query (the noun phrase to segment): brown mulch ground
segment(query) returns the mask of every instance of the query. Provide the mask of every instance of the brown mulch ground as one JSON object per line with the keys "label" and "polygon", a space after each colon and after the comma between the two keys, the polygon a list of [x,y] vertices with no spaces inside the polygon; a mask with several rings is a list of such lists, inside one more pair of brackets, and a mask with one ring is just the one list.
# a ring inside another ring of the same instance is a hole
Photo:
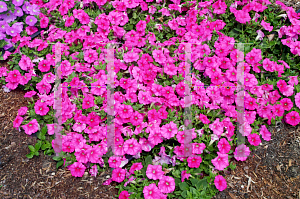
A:
{"label": "brown mulch ground", "polygon": [[[69,170],[63,169],[56,170],[56,163],[51,157],[43,155],[29,159],[25,155],[29,153],[28,144],[34,145],[37,141],[35,137],[21,133],[17,130],[12,128],[12,124],[17,114],[18,109],[22,106],[27,106],[27,99],[23,98],[25,91],[19,90],[15,90],[8,93],[4,92],[1,84],[0,91],[0,198],[102,198],[114,198],[118,191],[114,186],[106,186],[102,185],[103,181],[109,176],[109,171],[103,173],[95,178],[88,174],[81,178],[72,177]],[[295,199],[300,199],[300,127],[294,127],[281,126],[280,130],[272,129],[272,140],[268,142],[263,141],[256,151],[252,152],[250,157],[244,162],[233,161],[238,167],[234,170],[224,175],[227,181],[228,185],[227,189],[217,194],[214,198],[218,199],[229,198],[235,199],[250,198],[276,199],[280,198]],[[286,5],[294,7],[296,11],[300,9],[300,2],[296,0],[283,1]],[[0,61],[0,68],[5,63]]]}
{"label": "brown mulch ground", "polygon": [[272,131],[272,141],[263,141],[261,145],[259,145],[257,149],[251,153],[247,160],[243,162],[233,161],[237,166],[235,170],[224,175],[228,184],[227,189],[222,192],[219,192],[215,198],[219,199],[228,198],[236,199],[239,198],[269,198],[274,199],[281,198],[285,198],[289,199],[296,198],[300,199],[300,126],[294,127],[288,127],[282,124],[280,128],[276,128],[279,130],[278,133],[275,127]]}

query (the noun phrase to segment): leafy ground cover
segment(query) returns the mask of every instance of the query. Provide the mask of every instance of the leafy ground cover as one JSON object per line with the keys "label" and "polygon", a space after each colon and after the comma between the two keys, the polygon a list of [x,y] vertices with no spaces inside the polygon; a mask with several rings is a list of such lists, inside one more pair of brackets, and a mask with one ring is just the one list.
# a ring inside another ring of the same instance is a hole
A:
{"label": "leafy ground cover", "polygon": [[[38,93],[39,99],[18,110],[18,115],[14,122],[14,127],[24,131],[29,135],[36,134],[39,140],[36,144],[28,146],[31,152],[26,157],[31,158],[38,155],[40,150],[49,156],[61,150],[60,157],[52,158],[58,161],[57,167],[64,166],[68,168],[73,176],[82,177],[87,170],[94,176],[108,168],[113,168],[112,177],[103,184],[109,184],[113,181],[118,182],[120,198],[134,198],[138,197],[153,198],[210,198],[218,192],[227,188],[227,183],[221,172],[236,168],[231,160],[245,161],[252,150],[261,143],[261,138],[268,141],[272,138],[267,126],[282,120],[295,127],[299,122],[299,90],[298,79],[299,67],[298,16],[292,8],[286,7],[279,2],[273,3],[266,1],[250,2],[177,2],[129,2],[84,1],[86,2],[36,1],[42,7],[39,22],[50,29],[40,38],[30,41],[18,38],[17,54],[6,53],[4,58],[11,57],[9,64],[13,72],[2,68],[2,82],[6,84],[5,89],[15,89],[19,86],[26,90],[31,90],[24,96],[29,98]],[[122,43],[115,53],[115,105],[116,109],[115,128],[115,156],[106,157],[108,141],[106,124],[108,108],[107,91],[99,86],[107,83],[106,46],[100,41]],[[55,79],[54,70],[54,44],[58,42],[62,43],[62,64],[63,100],[62,113],[64,126],[62,133],[62,148],[57,143],[58,138],[54,136],[53,85]],[[184,45],[179,43],[192,43],[192,98],[191,104],[192,122],[192,143],[185,143],[183,127],[183,109],[185,105],[184,93],[185,61]],[[234,87],[238,85],[237,78],[237,69],[242,66],[245,77],[245,121],[244,135],[247,141],[242,146],[237,143],[236,127],[238,113],[235,109],[238,101]],[[238,50],[234,43],[246,43],[244,51]],[[125,154],[134,157],[130,163]],[[190,152],[190,157],[183,156],[186,150]],[[211,85],[205,89],[204,85]]]}

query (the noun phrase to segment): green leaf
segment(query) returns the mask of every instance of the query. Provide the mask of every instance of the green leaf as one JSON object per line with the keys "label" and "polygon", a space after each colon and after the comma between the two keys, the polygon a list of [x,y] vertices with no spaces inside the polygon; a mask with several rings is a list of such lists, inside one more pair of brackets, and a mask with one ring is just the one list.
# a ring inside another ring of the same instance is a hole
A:
{"label": "green leaf", "polygon": [[[180,189],[184,191],[187,190],[188,190],[189,187],[187,183],[185,182],[183,182],[179,184]],[[184,197],[184,196],[183,195],[183,197]]]}
{"label": "green leaf", "polygon": [[150,164],[152,164],[152,159],[151,155],[148,155],[145,160],[146,167],[147,166]]}
{"label": "green leaf", "polygon": [[57,169],[61,166],[63,165],[64,161],[65,160],[60,160],[62,161],[57,162],[56,169]]}
{"label": "green leaf", "polygon": [[31,150],[30,151],[34,152],[35,150],[35,148],[31,145],[30,145],[27,147]]}
{"label": "green leaf", "polygon": [[53,160],[58,161],[62,160],[62,157],[56,156],[52,158]]}
{"label": "green leaf", "polygon": [[35,144],[35,150],[38,151],[40,150],[38,149],[40,149],[42,144],[40,140],[39,142]]}
{"label": "green leaf", "polygon": [[182,192],[181,195],[183,198],[186,198],[187,194],[187,190],[186,190]]}
{"label": "green leaf", "polygon": [[30,159],[34,157],[33,156],[32,152],[28,154],[26,154],[26,157]]}

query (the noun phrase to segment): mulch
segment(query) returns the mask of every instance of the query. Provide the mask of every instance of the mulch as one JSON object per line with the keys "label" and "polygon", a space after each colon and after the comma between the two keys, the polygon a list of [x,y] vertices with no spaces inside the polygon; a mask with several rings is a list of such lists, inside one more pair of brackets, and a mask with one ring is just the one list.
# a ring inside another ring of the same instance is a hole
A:
{"label": "mulch", "polygon": [[[28,145],[34,145],[37,141],[36,137],[30,136],[13,128],[13,122],[17,114],[18,109],[23,106],[27,106],[29,100],[23,97],[26,91],[18,89],[5,93],[1,87],[0,90],[0,193],[1,198],[80,198],[99,198],[103,199],[116,198],[118,191],[115,187],[116,183],[107,186],[101,185],[110,175],[111,171],[107,170],[96,177],[92,177],[86,172],[82,178],[77,178],[72,176],[69,170],[62,168],[56,170],[56,163],[51,157],[40,153],[38,157],[28,159],[25,155],[29,153]],[[282,124],[279,127],[270,129],[272,133],[272,140],[268,142],[264,141],[250,155],[246,161],[233,161],[237,166],[235,170],[221,173],[226,179],[228,185],[226,190],[217,194],[214,198],[219,199],[236,199],[251,198],[276,199],[280,198],[295,199],[300,199],[300,126],[292,127]],[[300,1],[291,0],[283,1],[286,5],[294,7],[296,11],[300,9]],[[6,66],[6,62],[0,61],[0,67]]]}

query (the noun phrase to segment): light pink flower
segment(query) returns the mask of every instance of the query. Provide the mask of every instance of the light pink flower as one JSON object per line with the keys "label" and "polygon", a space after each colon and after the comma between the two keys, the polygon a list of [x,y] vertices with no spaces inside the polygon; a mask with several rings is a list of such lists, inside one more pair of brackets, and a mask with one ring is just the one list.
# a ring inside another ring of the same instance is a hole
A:
{"label": "light pink flower", "polygon": [[249,155],[250,154],[250,150],[249,147],[248,147],[244,144],[242,144],[237,147],[236,148],[234,154],[235,159],[239,161],[245,161]]}

